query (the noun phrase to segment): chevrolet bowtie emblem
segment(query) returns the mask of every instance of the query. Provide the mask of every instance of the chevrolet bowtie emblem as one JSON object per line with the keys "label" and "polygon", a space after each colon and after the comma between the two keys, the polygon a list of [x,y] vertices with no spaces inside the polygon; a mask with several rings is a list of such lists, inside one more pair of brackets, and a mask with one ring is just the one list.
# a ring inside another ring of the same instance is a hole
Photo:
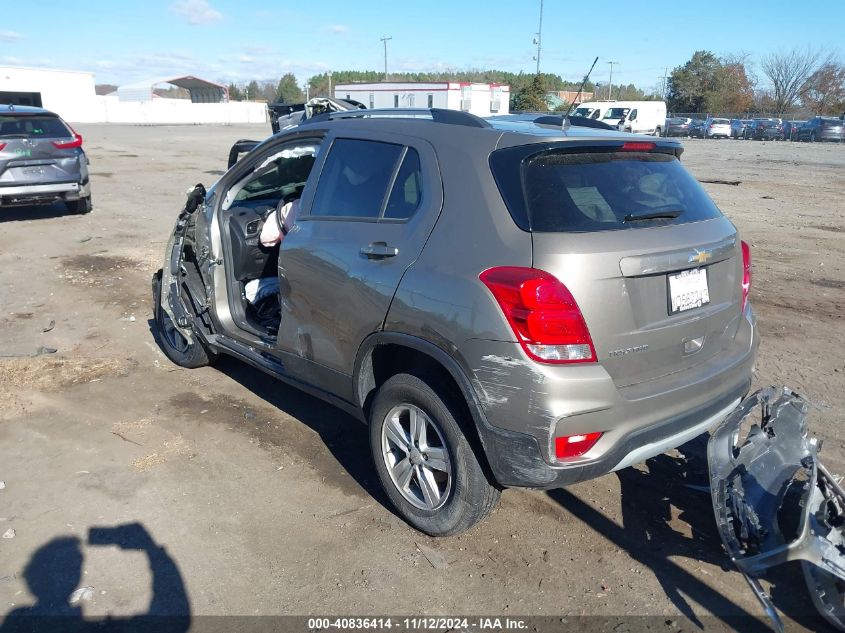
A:
{"label": "chevrolet bowtie emblem", "polygon": [[695,253],[691,254],[688,259],[688,263],[696,263],[700,265],[706,264],[711,258],[711,252],[707,251],[700,251],[696,250]]}

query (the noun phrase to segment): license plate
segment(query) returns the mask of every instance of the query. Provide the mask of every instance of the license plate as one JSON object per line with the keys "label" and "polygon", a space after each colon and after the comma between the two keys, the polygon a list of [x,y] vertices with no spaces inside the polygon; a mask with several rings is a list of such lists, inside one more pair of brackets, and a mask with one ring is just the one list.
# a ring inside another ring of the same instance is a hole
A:
{"label": "license plate", "polygon": [[703,306],[710,302],[706,268],[698,269],[683,271],[679,273],[668,275],[669,303],[669,314],[674,314]]}

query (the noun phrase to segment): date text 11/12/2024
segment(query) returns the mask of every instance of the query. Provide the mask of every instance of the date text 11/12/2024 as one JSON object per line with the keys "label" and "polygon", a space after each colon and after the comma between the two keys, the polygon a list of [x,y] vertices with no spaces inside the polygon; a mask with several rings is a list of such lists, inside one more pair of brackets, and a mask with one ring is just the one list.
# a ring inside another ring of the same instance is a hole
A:
{"label": "date text 11/12/2024", "polygon": [[348,617],[320,618],[308,618],[307,626],[309,631],[337,629],[341,630],[396,629],[400,631],[431,630],[441,631],[446,630],[459,631],[482,630],[523,630],[528,628],[528,622],[522,618],[482,617],[471,618],[463,617],[404,617],[400,618],[382,617]]}

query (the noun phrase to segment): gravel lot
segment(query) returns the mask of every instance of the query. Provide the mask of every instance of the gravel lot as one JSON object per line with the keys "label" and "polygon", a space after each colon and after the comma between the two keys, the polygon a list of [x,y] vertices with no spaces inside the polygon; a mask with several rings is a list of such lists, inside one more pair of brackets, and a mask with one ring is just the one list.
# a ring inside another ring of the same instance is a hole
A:
{"label": "gravel lot", "polygon": [[[159,352],[151,333],[150,282],[187,187],[199,182],[210,184],[223,172],[229,147],[238,138],[264,138],[266,126],[162,127],[79,125],[91,161],[94,213],[72,217],[60,207],[0,210],[0,396],[0,534],[13,529],[15,537],[0,539],[0,615],[35,602],[55,612],[76,587],[91,587],[78,604],[86,616],[128,616],[148,611],[155,590],[154,613],[173,612],[187,600],[192,615],[313,614],[657,615],[655,630],[677,630],[675,619],[689,617],[709,629],[736,615],[763,616],[754,596],[723,554],[706,494],[688,486],[705,485],[702,443],[631,469],[555,492],[507,491],[498,510],[480,526],[459,537],[435,540],[411,530],[389,510],[370,464],[365,434],[359,424],[339,411],[232,360],[192,372],[176,368]],[[810,417],[811,430],[824,441],[823,457],[834,472],[845,472],[845,445],[840,398],[845,391],[845,261],[845,145],[685,140],[684,164],[701,180],[741,181],[738,185],[709,183],[704,186],[753,247],[754,269],[752,296],[763,336],[756,383],[790,385],[817,405]],[[792,631],[816,625],[796,567],[775,578],[771,590]],[[167,551],[173,567],[147,560],[140,537],[130,549],[120,549],[89,528],[136,523]],[[28,358],[41,346],[58,352]]]}

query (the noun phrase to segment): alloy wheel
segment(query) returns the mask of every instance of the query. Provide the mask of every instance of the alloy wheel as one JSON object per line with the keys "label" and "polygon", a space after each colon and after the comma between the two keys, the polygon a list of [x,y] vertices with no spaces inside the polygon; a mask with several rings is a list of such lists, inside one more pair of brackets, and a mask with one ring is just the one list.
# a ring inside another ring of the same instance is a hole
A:
{"label": "alloy wheel", "polygon": [[405,499],[416,507],[425,510],[436,510],[447,502],[453,481],[453,467],[443,433],[436,423],[418,407],[403,403],[391,409],[385,417],[381,431],[382,457],[392,482]]}

